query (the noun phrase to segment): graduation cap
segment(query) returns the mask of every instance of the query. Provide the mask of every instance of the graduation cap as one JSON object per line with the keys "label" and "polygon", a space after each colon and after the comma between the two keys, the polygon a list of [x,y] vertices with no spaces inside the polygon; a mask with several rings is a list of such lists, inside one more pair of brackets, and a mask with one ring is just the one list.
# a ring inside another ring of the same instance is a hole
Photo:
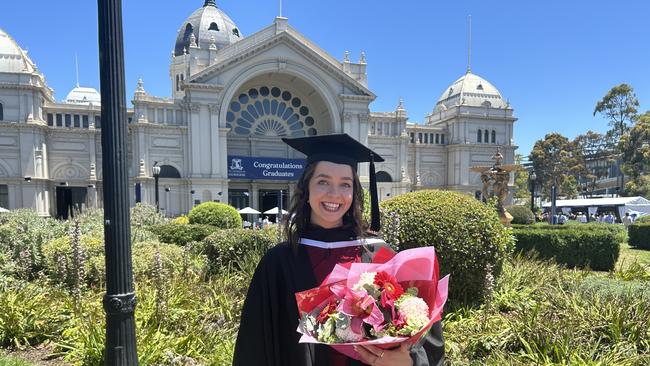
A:
{"label": "graduation cap", "polygon": [[378,201],[375,169],[374,162],[384,162],[383,158],[373,151],[345,133],[341,134],[322,135],[297,138],[281,138],[285,143],[306,155],[308,165],[314,163],[321,161],[327,161],[340,164],[345,164],[350,166],[356,172],[358,163],[370,162],[370,176],[371,220],[370,230],[377,231],[380,229],[380,222]]}

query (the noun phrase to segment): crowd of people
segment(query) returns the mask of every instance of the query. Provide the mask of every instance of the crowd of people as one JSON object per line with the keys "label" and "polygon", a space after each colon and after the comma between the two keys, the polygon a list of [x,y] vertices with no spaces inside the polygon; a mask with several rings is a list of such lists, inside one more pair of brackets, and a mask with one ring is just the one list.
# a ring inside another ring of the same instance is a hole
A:
{"label": "crowd of people", "polygon": [[635,213],[631,214],[627,212],[623,217],[619,218],[611,211],[588,215],[583,212],[570,212],[567,214],[560,212],[553,216],[549,211],[546,211],[537,217],[537,221],[545,221],[551,223],[564,224],[570,221],[574,221],[582,223],[593,222],[599,222],[611,224],[620,223],[624,224],[627,227],[636,221],[637,216]]}

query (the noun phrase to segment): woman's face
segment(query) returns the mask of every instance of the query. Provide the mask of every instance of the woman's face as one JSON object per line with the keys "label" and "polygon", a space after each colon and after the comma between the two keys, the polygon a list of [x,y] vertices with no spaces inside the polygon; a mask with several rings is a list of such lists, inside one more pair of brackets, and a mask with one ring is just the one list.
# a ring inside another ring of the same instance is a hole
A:
{"label": "woman's face", "polygon": [[314,173],[309,182],[309,204],[311,208],[311,223],[326,228],[332,228],[342,226],[343,222],[342,218],[351,206],[353,199],[353,172],[351,166],[344,164],[339,164],[325,161],[317,162]]}

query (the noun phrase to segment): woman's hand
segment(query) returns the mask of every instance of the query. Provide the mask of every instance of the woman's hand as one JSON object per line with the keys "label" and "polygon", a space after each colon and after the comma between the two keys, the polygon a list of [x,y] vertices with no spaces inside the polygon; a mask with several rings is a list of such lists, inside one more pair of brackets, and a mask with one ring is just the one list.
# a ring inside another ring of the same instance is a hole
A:
{"label": "woman's hand", "polygon": [[413,364],[409,351],[410,347],[405,341],[399,346],[401,347],[390,350],[386,350],[372,345],[358,346],[354,346],[355,351],[359,353],[361,357],[361,361],[372,366],[412,366]]}

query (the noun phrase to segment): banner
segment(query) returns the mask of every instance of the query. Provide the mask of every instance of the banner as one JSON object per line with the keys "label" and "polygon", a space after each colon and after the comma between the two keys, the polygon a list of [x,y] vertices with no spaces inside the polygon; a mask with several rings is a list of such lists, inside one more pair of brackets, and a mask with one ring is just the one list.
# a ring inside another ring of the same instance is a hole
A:
{"label": "banner", "polygon": [[273,180],[299,180],[307,160],[301,159],[265,158],[259,157],[228,156],[228,178],[233,179]]}

